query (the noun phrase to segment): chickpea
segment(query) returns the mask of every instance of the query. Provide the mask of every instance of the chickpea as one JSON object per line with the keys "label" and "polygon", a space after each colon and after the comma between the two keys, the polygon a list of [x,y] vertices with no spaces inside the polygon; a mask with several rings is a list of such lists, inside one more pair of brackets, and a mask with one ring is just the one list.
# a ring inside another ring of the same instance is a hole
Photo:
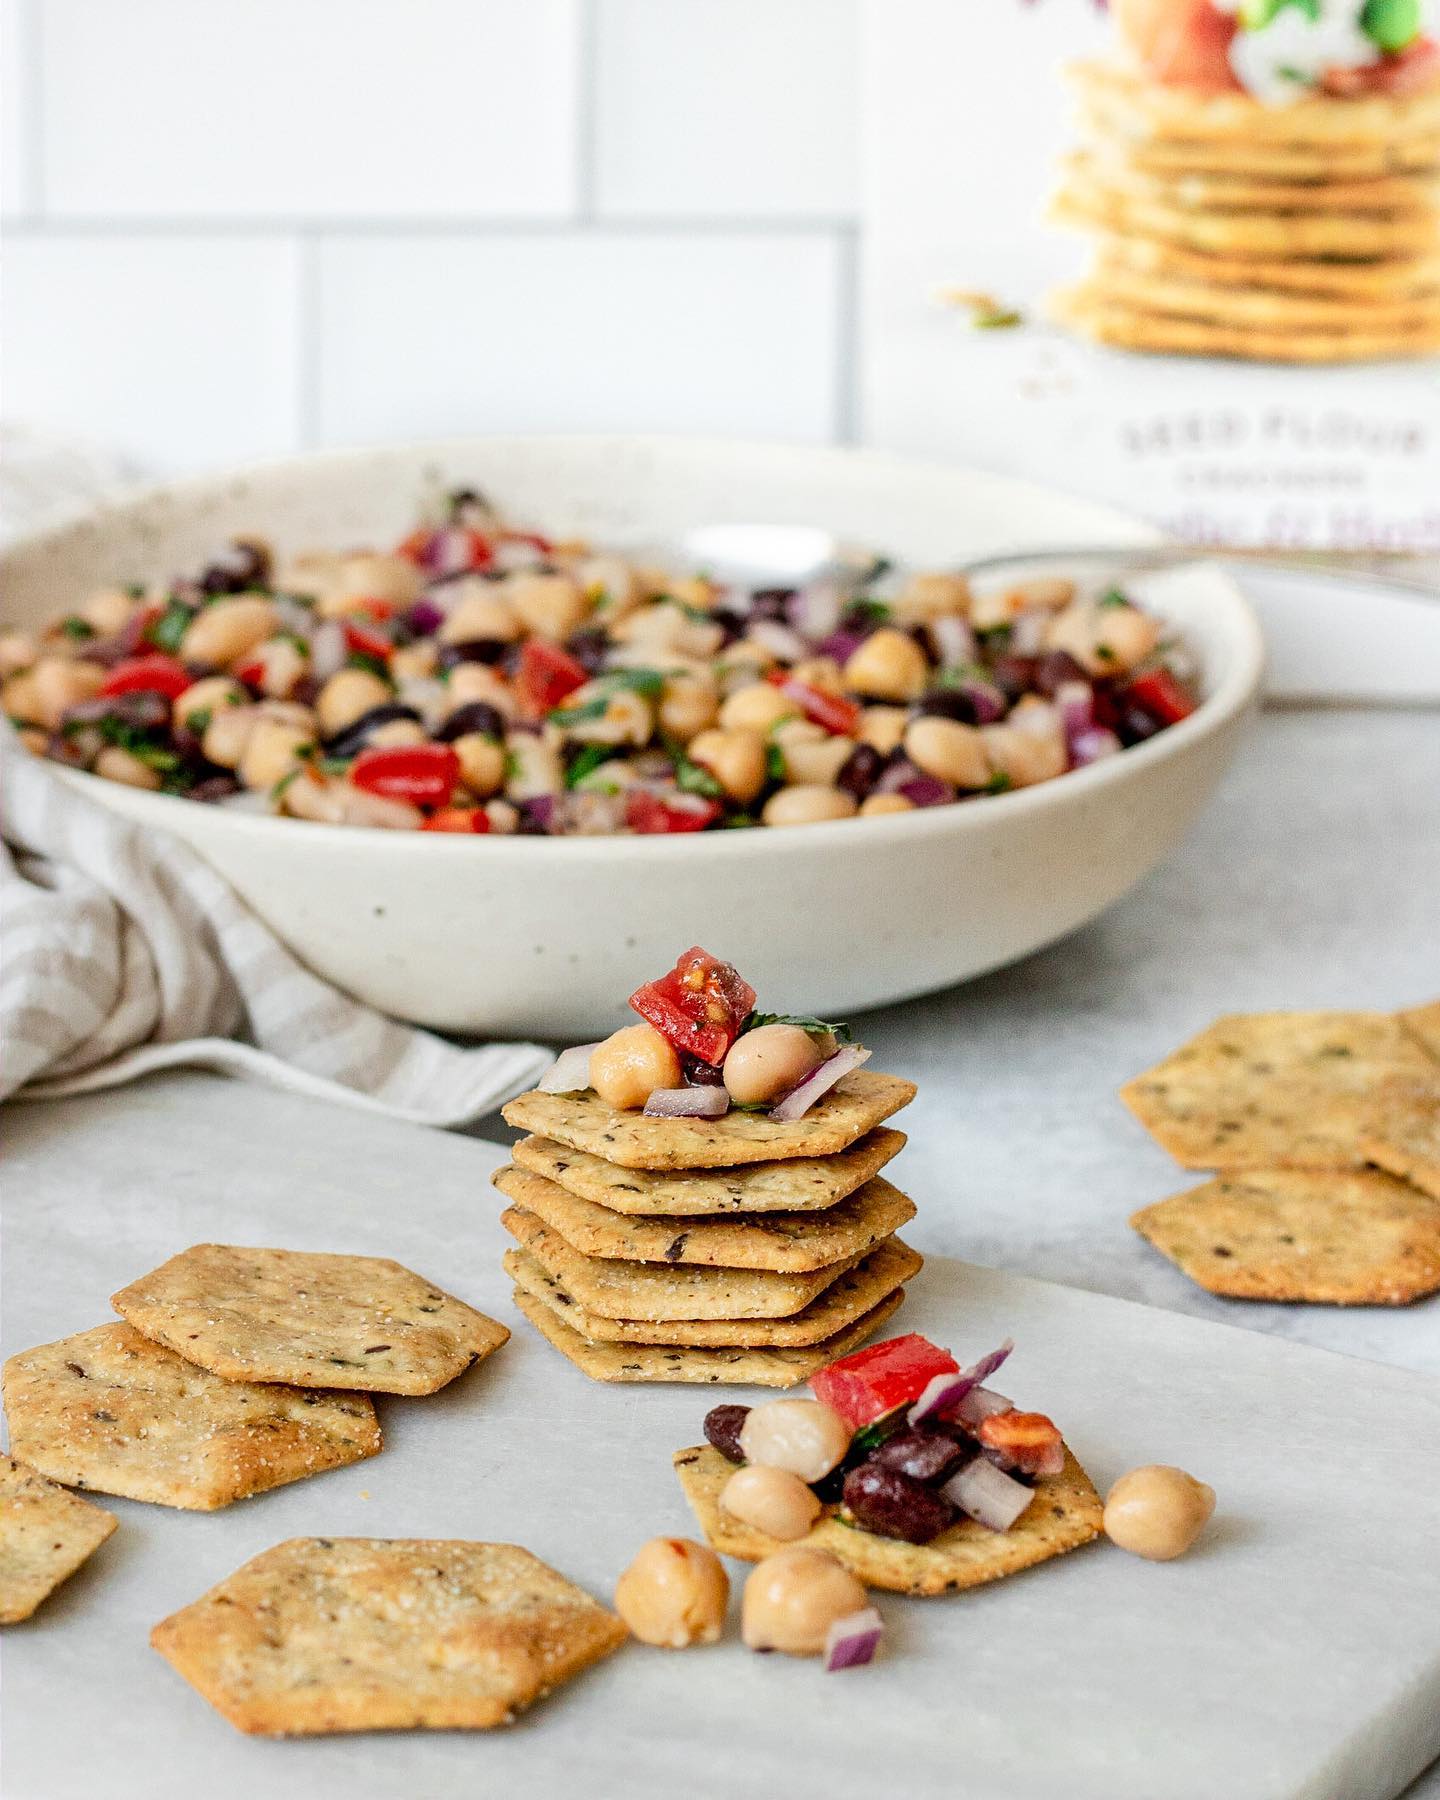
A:
{"label": "chickpea", "polygon": [[807,1482],[819,1481],[839,1464],[849,1450],[852,1434],[848,1424],[835,1410],[815,1400],[790,1398],[771,1401],[752,1407],[744,1420],[738,1440],[746,1463],[787,1470]]}
{"label": "chickpea", "polygon": [[1020,725],[1006,724],[978,727],[987,757],[995,772],[1007,776],[1014,787],[1033,785],[1065,773],[1068,761],[1063,731],[1043,734]]}
{"label": "chickpea", "polygon": [[655,714],[650,702],[638,692],[624,688],[611,689],[590,682],[567,698],[566,706],[581,709],[601,698],[605,701],[604,712],[597,718],[578,719],[564,727],[567,735],[581,742],[640,747],[649,742],[654,730]]}
{"label": "chickpea", "polygon": [[177,727],[183,727],[192,716],[208,712],[212,717],[222,709],[247,704],[248,695],[238,682],[227,676],[204,677],[184,690],[175,700],[172,707],[172,723]]}
{"label": "chickpea", "polygon": [[200,610],[185,630],[180,643],[181,660],[223,668],[229,666],[273,635],[279,627],[279,616],[273,602],[258,596],[250,595],[215,601]]}
{"label": "chickpea", "polygon": [[714,654],[724,639],[723,627],[711,620],[691,620],[679,606],[664,600],[651,603],[630,614],[616,625],[613,635],[621,642],[643,648],[649,654],[672,652],[695,657],[707,657]]}
{"label": "chickpea", "polygon": [[514,612],[500,591],[502,584],[477,581],[463,583],[465,591],[451,608],[438,633],[440,642],[450,644],[486,639],[509,643],[520,637],[521,628]]}
{"label": "chickpea", "polygon": [[767,802],[762,813],[762,823],[772,827],[798,826],[853,817],[857,810],[857,803],[852,795],[838,788],[802,784],[779,789]]}
{"label": "chickpea", "polygon": [[319,823],[399,829],[420,829],[424,816],[419,809],[405,802],[366,792],[345,781],[328,778],[313,768],[305,768],[298,777],[285,788],[281,801],[282,809],[293,816]]}
{"label": "chickpea", "polygon": [[785,1543],[806,1537],[821,1512],[821,1502],[802,1478],[787,1469],[756,1464],[738,1468],[727,1480],[718,1500],[722,1510],[770,1537]]}
{"label": "chickpea", "polygon": [[[742,1104],[760,1104],[788,1092],[816,1068],[823,1058],[810,1034],[796,1026],[776,1023],[758,1027],[738,1037],[726,1056],[723,1066],[724,1083],[733,1101]],[[747,1453],[747,1460],[758,1460]]]}
{"label": "chickpea", "polygon": [[689,758],[712,773],[730,798],[744,806],[755,799],[765,784],[767,776],[766,746],[763,739],[754,731],[741,728],[728,729],[712,729],[701,732],[688,745]]}
{"label": "chickpea", "polygon": [[268,697],[281,698],[288,696],[307,673],[309,665],[308,653],[287,638],[278,637],[267,640],[260,646],[257,655],[263,667],[260,682],[261,691]]}
{"label": "chickpea", "polygon": [[784,721],[799,718],[800,710],[796,703],[784,695],[779,688],[763,681],[748,684],[737,689],[726,698],[720,709],[719,723],[726,730],[746,729],[764,736]]}
{"label": "chickpea", "polygon": [[98,754],[94,767],[95,772],[105,778],[140,789],[158,790],[162,784],[160,775],[157,771],[125,749],[112,745],[104,747]]}
{"label": "chickpea", "polygon": [[27,723],[38,721],[40,713],[40,703],[36,688],[33,670],[27,668],[10,675],[0,688],[0,705],[11,720]]}
{"label": "chickpea", "polygon": [[1091,675],[1115,674],[1130,669],[1152,651],[1160,639],[1161,621],[1128,604],[1119,606],[1071,604],[1053,618],[1046,634],[1047,648],[1067,650]]}
{"label": "chickpea", "polygon": [[565,783],[558,747],[547,738],[524,732],[513,732],[507,735],[505,748],[507,753],[505,795],[514,802],[559,793]]}
{"label": "chickpea", "polygon": [[253,790],[269,789],[298,766],[304,754],[313,747],[313,735],[305,730],[262,714],[255,722],[245,743],[238,767],[238,773],[243,786]]}
{"label": "chickpea", "polygon": [[417,721],[405,719],[394,719],[368,731],[365,740],[366,748],[375,748],[411,746],[428,742],[430,738],[423,725]]}
{"label": "chickpea", "polygon": [[59,726],[67,708],[94,697],[103,685],[107,671],[99,664],[63,657],[43,656],[29,672],[35,709],[32,720],[53,730]]}
{"label": "chickpea", "polygon": [[887,706],[872,706],[865,709],[859,730],[859,741],[872,747],[887,756],[900,746],[909,722],[909,714],[904,708]]}
{"label": "chickpea", "polygon": [[988,782],[992,771],[983,740],[977,728],[951,719],[935,716],[922,716],[909,723],[903,738],[905,755],[925,773],[961,788],[983,789]]}
{"label": "chickpea", "polygon": [[8,677],[33,665],[39,654],[38,647],[33,637],[19,632],[7,632],[0,636],[0,678]]}
{"label": "chickpea", "polygon": [[33,754],[44,755],[48,747],[48,737],[46,733],[34,727],[20,727],[17,731],[17,736],[22,745]]}
{"label": "chickpea", "polygon": [[446,684],[448,710],[452,711],[462,705],[477,701],[483,701],[494,706],[507,718],[515,713],[515,699],[509,687],[493,668],[477,662],[464,662],[452,669]]}
{"label": "chickpea", "polygon": [[100,589],[86,599],[78,615],[92,626],[96,632],[105,635],[116,633],[127,623],[138,602],[125,590],[120,588]]}
{"label": "chickpea", "polygon": [[558,574],[520,573],[507,578],[502,585],[505,597],[522,626],[537,636],[558,642],[568,637],[588,615],[589,604],[579,584],[570,575]]}
{"label": "chickpea", "polygon": [[263,715],[256,705],[242,705],[216,710],[202,736],[202,748],[207,759],[221,767],[234,770],[239,767],[250,737]]}
{"label": "chickpea", "polygon": [[367,599],[387,601],[398,607],[410,605],[421,593],[426,577],[407,559],[394,554],[363,552],[337,557],[323,555],[299,560],[313,568],[313,575],[293,584],[282,580],[281,588],[316,596],[318,614],[326,618],[341,617],[355,610],[355,602]]}
{"label": "chickpea", "polygon": [[839,663],[827,655],[805,659],[795,664],[790,672],[792,677],[821,692],[839,696],[844,690],[844,677]]}
{"label": "chickpea", "polygon": [[671,676],[666,682],[658,709],[658,721],[661,731],[685,745],[715,724],[719,707],[719,698],[713,677],[682,672]]}
{"label": "chickpea", "polygon": [[970,605],[970,591],[968,581],[960,575],[938,571],[913,573],[896,599],[895,610],[906,619],[921,622],[948,615],[966,616]]}
{"label": "chickpea", "polygon": [[859,806],[859,815],[865,817],[890,815],[915,810],[913,803],[901,793],[878,793],[868,796]]}
{"label": "chickpea", "polygon": [[506,758],[504,747],[480,733],[467,733],[454,740],[452,746],[459,759],[461,779],[469,790],[479,798],[488,798],[499,792],[505,781]]}
{"label": "chickpea", "polygon": [[714,1551],[691,1540],[661,1537],[647,1541],[619,1578],[613,1601],[622,1620],[641,1642],[663,1648],[677,1649],[720,1641],[729,1599],[729,1578]]}
{"label": "chickpea", "polygon": [[842,735],[822,734],[820,741],[798,742],[783,742],[782,748],[787,780],[793,784],[832,786],[856,747],[856,740]]}
{"label": "chickpea", "polygon": [[333,738],[374,707],[388,703],[393,698],[390,685],[369,669],[343,668],[329,678],[322,687],[316,701],[316,710],[322,735]]}
{"label": "chickpea", "polygon": [[846,688],[868,698],[891,701],[913,701],[923,692],[929,673],[928,663],[919,645],[908,634],[893,627],[882,627],[870,635],[852,654],[845,664],[844,681]]}
{"label": "chickpea", "polygon": [[590,606],[603,612],[607,622],[613,622],[628,613],[640,602],[640,589],[636,574],[624,560],[618,557],[604,555],[585,558],[574,568],[574,576]]}
{"label": "chickpea", "polygon": [[1120,1548],[1150,1560],[1172,1560],[1190,1549],[1215,1509],[1215,1490],[1177,1467],[1165,1465],[1145,1465],[1130,1471],[1116,1481],[1106,1500],[1103,1517],[1105,1532]]}
{"label": "chickpea", "polygon": [[644,1023],[622,1028],[596,1047],[590,1059],[590,1085],[602,1101],[617,1109],[641,1108],[654,1090],[679,1087],[682,1078],[679,1061],[673,1046],[653,1027]]}
{"label": "chickpea", "polygon": [[719,596],[720,589],[705,577],[695,575],[687,577],[670,577],[666,583],[664,591],[672,598],[685,606],[707,612],[713,608]]}
{"label": "chickpea", "polygon": [[793,1655],[820,1655],[832,1623],[866,1607],[866,1591],[858,1579],[829,1552],[798,1545],[771,1554],[755,1566],[745,1584],[742,1601],[742,1636],[748,1647],[757,1650],[776,1650]]}
{"label": "chickpea", "polygon": [[396,682],[413,679],[420,680],[428,679],[435,675],[438,665],[438,651],[434,640],[421,640],[413,644],[400,646],[393,651],[390,660],[390,673]]}

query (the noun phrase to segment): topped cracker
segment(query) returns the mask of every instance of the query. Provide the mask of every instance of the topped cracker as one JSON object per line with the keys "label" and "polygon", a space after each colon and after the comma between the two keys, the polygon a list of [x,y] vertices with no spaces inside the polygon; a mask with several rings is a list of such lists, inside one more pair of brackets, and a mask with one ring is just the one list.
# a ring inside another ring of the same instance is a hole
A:
{"label": "topped cracker", "polygon": [[583,1199],[538,1174],[512,1165],[496,1171],[491,1180],[504,1194],[545,1222],[581,1254],[629,1261],[674,1263],[805,1272],[868,1250],[907,1223],[916,1214],[913,1202],[880,1177],[824,1212],[734,1215],[706,1218],[622,1215]]}
{"label": "topped cracker", "polygon": [[115,1515],[72,1494],[6,1455],[0,1455],[0,1625],[26,1620],[117,1528]]}
{"label": "topped cracker", "polygon": [[1170,1056],[1121,1088],[1121,1098],[1141,1123],[1183,1166],[1200,1169],[1284,1167],[1353,1168],[1364,1161],[1357,1142],[1376,1086],[1395,1077],[1440,1088],[1440,1070],[1419,1043],[1390,1013],[1291,1012],[1229,1015],[1218,1020]]}
{"label": "topped cracker", "polygon": [[729,1169],[672,1172],[625,1168],[541,1136],[525,1137],[511,1149],[515,1163],[544,1177],[582,1198],[620,1214],[695,1217],[733,1213],[813,1212],[833,1206],[869,1181],[905,1146],[905,1134],[880,1125],[847,1148],[830,1155],[754,1163]]}
{"label": "topped cracker", "polygon": [[[830,1552],[869,1587],[914,1595],[931,1595],[976,1587],[1051,1559],[1098,1537],[1102,1528],[1102,1502],[1081,1466],[1067,1448],[1061,1474],[1036,1480],[1034,1500],[1009,1531],[994,1532],[969,1519],[962,1519],[925,1544],[912,1544],[840,1523],[834,1516],[824,1516],[798,1544]],[[672,1458],[683,1490],[710,1545],[720,1554],[755,1561],[789,1546],[740,1520],[720,1507],[720,1494],[737,1466],[709,1445],[682,1449]]]}
{"label": "topped cracker", "polygon": [[150,1642],[207,1701],[242,1732],[274,1736],[403,1729],[482,1729],[507,1723],[526,1707],[616,1649],[629,1634],[617,1617],[531,1553],[518,1546],[459,1541],[296,1538],[262,1552],[195,1602],[154,1626]]}
{"label": "topped cracker", "polygon": [[141,1332],[202,1367],[226,1378],[415,1395],[432,1393],[507,1342],[509,1330],[393,1260],[372,1257],[202,1244],[187,1249],[111,1298],[116,1310]]}
{"label": "topped cracker", "polygon": [[915,1084],[900,1078],[859,1069],[846,1076],[796,1122],[780,1124],[765,1113],[733,1109],[719,1120],[656,1118],[612,1108],[592,1092],[560,1095],[531,1090],[508,1103],[502,1110],[507,1123],[626,1168],[657,1170],[721,1168],[793,1158],[829,1156],[844,1150],[915,1098]]}
{"label": "topped cracker", "polygon": [[1230,1298],[1344,1305],[1405,1305],[1440,1289],[1440,1202],[1389,1176],[1372,1171],[1276,1169],[1232,1173],[1136,1212],[1130,1225],[1202,1288]]}
{"label": "topped cracker", "polygon": [[46,1476],[66,1485],[189,1510],[214,1510],[238,1499],[375,1455],[383,1443],[372,1403],[366,1396],[220,1379],[117,1322],[12,1356],[3,1369],[4,1398],[14,1455]]}

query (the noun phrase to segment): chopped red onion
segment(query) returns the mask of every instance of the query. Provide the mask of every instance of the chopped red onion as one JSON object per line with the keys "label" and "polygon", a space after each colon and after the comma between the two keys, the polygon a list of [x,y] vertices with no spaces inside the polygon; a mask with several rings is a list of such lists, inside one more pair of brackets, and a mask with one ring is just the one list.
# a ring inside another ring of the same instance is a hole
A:
{"label": "chopped red onion", "polygon": [[917,808],[949,804],[955,801],[958,792],[952,785],[932,776],[919,775],[900,784],[896,791]]}
{"label": "chopped red onion", "polygon": [[1012,711],[1006,722],[1015,729],[1037,738],[1063,738],[1064,730],[1061,712],[1055,705],[1031,696]]}
{"label": "chopped red onion", "polygon": [[340,670],[347,661],[349,649],[343,628],[338,620],[331,619],[323,622],[317,627],[311,640],[311,673],[316,680],[323,683]]}
{"label": "chopped red onion", "polygon": [[643,1108],[645,1116],[660,1118],[689,1118],[716,1119],[725,1115],[730,1105],[728,1091],[722,1086],[705,1085],[653,1090]]}
{"label": "chopped red onion", "polygon": [[746,626],[746,637],[782,661],[790,663],[801,661],[808,655],[808,646],[797,633],[786,626],[770,619],[759,619]]}
{"label": "chopped red onion", "polygon": [[1082,681],[1064,681],[1059,684],[1054,695],[1055,704],[1059,709],[1067,740],[1072,746],[1076,737],[1094,728],[1094,690],[1090,683]]}
{"label": "chopped red onion", "polygon": [[820,1099],[846,1075],[863,1064],[873,1053],[859,1045],[848,1045],[840,1048],[778,1102],[771,1110],[769,1116],[777,1122],[788,1123],[797,1121]]}
{"label": "chopped red onion", "polygon": [[978,1425],[987,1417],[1014,1410],[1014,1403],[1008,1398],[982,1385],[977,1385],[969,1390],[954,1408],[952,1416],[956,1422],[968,1427]]}
{"label": "chopped red onion", "polygon": [[1034,1498],[1034,1489],[1006,1474],[982,1455],[973,1459],[943,1485],[940,1491],[968,1516],[986,1528],[998,1532],[1007,1531],[1025,1511]]}
{"label": "chopped red onion", "polygon": [[547,1093],[563,1094],[583,1091],[589,1087],[589,1065],[592,1052],[598,1047],[599,1041],[569,1048],[562,1052],[552,1066],[537,1083],[538,1090]]}
{"label": "chopped red onion", "polygon": [[1032,610],[1020,613],[1014,620],[1008,648],[1012,654],[1025,657],[1036,656],[1043,651],[1050,618],[1048,612]]}
{"label": "chopped red onion", "polygon": [[827,635],[817,643],[817,652],[843,665],[865,641],[866,633],[851,629],[841,629]]}
{"label": "chopped red onion", "polygon": [[446,617],[446,611],[436,598],[423,594],[408,610],[405,624],[414,635],[423,637],[431,636],[438,632]]}
{"label": "chopped red onion", "polygon": [[976,725],[995,723],[1004,718],[1008,708],[1006,696],[994,683],[978,678],[961,680],[958,684],[958,691],[970,702]]}
{"label": "chopped red onion", "polygon": [[908,1422],[912,1426],[937,1413],[948,1412],[1002,1365],[1014,1348],[1013,1340],[1007,1338],[1003,1344],[968,1368],[938,1374],[932,1378],[912,1405],[907,1416]]}
{"label": "chopped red onion", "polygon": [[941,667],[954,667],[975,662],[978,653],[975,635],[968,621],[958,616],[946,614],[929,621],[929,629]]}
{"label": "chopped red onion", "polygon": [[873,1659],[884,1630],[883,1620],[875,1608],[868,1607],[833,1621],[828,1631],[823,1656],[824,1672],[832,1672],[867,1664]]}
{"label": "chopped red onion", "polygon": [[787,609],[792,626],[809,638],[825,637],[837,628],[844,606],[844,597],[840,588],[834,581],[821,579],[807,583],[799,589]]}
{"label": "chopped red onion", "polygon": [[1076,767],[1084,766],[1119,752],[1124,747],[1115,732],[1106,727],[1094,726],[1088,730],[1078,733],[1070,740],[1069,747],[1072,765]]}
{"label": "chopped red onion", "polygon": [[880,793],[902,793],[907,784],[926,779],[923,772],[913,763],[901,756],[887,766],[874,785],[874,791]]}

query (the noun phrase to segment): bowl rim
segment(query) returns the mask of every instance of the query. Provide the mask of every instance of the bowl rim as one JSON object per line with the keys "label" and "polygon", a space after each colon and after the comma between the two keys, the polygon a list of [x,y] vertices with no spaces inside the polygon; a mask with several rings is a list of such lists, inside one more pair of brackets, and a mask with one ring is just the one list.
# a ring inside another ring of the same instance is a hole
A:
{"label": "bowl rim", "polygon": [[[1195,561],[1215,578],[1214,609],[1232,665],[1192,715],[1142,743],[1046,782],[981,799],[981,805],[954,803],[889,815],[818,822],[793,830],[754,828],[695,833],[573,836],[432,833],[337,825],[205,807],[236,838],[309,855],[305,846],[395,854],[426,855],[608,862],[616,856],[643,862],[659,857],[736,862],[794,838],[818,851],[867,831],[863,843],[876,849],[980,830],[987,824],[1049,811],[1135,779],[1146,769],[1215,734],[1253,705],[1263,679],[1266,648],[1257,616],[1229,573],[1197,551]],[[0,570],[13,556],[33,554],[78,530],[89,532],[153,505],[193,502],[246,478],[338,467],[384,457],[427,459],[483,446],[551,444],[571,450],[620,444],[729,454],[800,455],[894,472],[976,482],[1041,502],[1091,503],[1040,483],[883,450],[683,435],[594,433],[504,434],[462,436],[332,449],[254,462],[165,481],[87,507],[9,542],[0,556]],[[199,804],[186,797],[136,789],[126,791],[124,813],[187,836],[182,820]],[[113,794],[116,785],[89,772],[47,765],[78,791]],[[1123,524],[1136,543],[1165,541],[1157,530],[1097,503],[1092,512]],[[1076,545],[1077,561],[1101,551]],[[1035,551],[1016,549],[1016,563]]]}

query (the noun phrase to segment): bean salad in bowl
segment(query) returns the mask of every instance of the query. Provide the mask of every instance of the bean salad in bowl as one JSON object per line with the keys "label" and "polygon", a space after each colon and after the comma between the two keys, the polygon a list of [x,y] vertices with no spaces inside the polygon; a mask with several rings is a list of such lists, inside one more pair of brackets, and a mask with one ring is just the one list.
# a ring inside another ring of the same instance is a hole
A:
{"label": "bean salad in bowl", "polygon": [[904,570],[864,559],[795,588],[745,586],[514,527],[467,489],[392,549],[276,555],[260,538],[233,541],[197,574],[155,586],[107,586],[38,634],[0,633],[0,706],[35,753],[131,786],[315,822],[459,833],[558,835],[650,834],[806,824],[966,802],[1053,779],[1160,733],[1196,709],[1185,647],[1121,589],[1049,577],[974,589],[960,574]]}

